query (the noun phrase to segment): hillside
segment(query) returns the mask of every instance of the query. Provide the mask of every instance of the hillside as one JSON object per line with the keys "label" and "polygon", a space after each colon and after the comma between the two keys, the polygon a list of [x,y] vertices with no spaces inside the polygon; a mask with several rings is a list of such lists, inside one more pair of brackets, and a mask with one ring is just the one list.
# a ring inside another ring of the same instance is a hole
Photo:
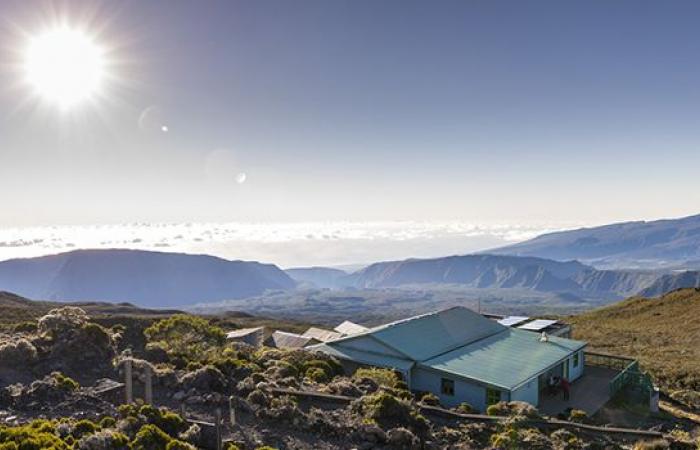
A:
{"label": "hillside", "polygon": [[321,288],[336,288],[345,286],[344,280],[348,275],[348,273],[342,270],[332,268],[320,267],[310,267],[306,268],[294,268],[286,269],[285,271],[291,278],[300,283],[304,283]]}
{"label": "hillside", "polygon": [[700,271],[685,271],[681,272],[677,272],[661,276],[650,285],[638,294],[645,297],[652,297],[683,288],[695,288],[700,287]]}
{"label": "hillside", "polygon": [[591,349],[613,354],[632,356],[639,359],[644,369],[649,370],[661,386],[667,390],[700,390],[700,297],[700,289],[684,289],[669,293],[661,297],[650,299],[635,297],[619,303],[568,318],[574,326],[574,338],[588,341]]}
{"label": "hillside", "polygon": [[545,234],[524,242],[489,251],[488,253],[538,257],[564,261],[574,259],[602,268],[683,268],[697,267],[700,263],[700,215],[676,219],[627,222],[589,228]]}
{"label": "hillside", "polygon": [[259,295],[270,289],[287,289],[295,287],[295,282],[281,270],[273,265],[242,261],[231,261],[211,256],[131,250],[79,250],[60,254],[35,258],[17,259],[0,262],[0,290],[10,291],[26,297],[62,301],[91,301],[132,302],[140,306],[151,307],[175,307],[198,302],[241,298]]}
{"label": "hillside", "polygon": [[541,258],[498,255],[467,255],[428,259],[411,259],[399,261],[384,262],[373,264],[344,278],[346,286],[358,288],[381,288],[434,283],[441,284],[455,284],[470,288],[487,289],[526,289],[540,292],[573,294],[582,297],[610,300],[619,299],[636,293],[650,285],[660,275],[651,272],[633,271],[600,271],[575,261],[562,262]]}

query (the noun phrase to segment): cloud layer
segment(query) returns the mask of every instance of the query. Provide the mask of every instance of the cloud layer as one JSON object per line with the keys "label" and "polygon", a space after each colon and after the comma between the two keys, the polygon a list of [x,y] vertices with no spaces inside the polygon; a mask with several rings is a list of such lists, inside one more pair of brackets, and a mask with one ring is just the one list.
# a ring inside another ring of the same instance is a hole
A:
{"label": "cloud layer", "polygon": [[362,264],[376,261],[414,257],[432,257],[474,252],[528,239],[543,233],[572,227],[576,224],[536,224],[532,225],[478,224],[459,222],[310,222],[306,223],[182,223],[176,224],[140,223],[113,225],[42,227],[0,229],[0,259],[37,256],[82,248],[125,248],[211,254],[230,259],[254,260],[273,263],[286,267],[318,265],[334,266]]}

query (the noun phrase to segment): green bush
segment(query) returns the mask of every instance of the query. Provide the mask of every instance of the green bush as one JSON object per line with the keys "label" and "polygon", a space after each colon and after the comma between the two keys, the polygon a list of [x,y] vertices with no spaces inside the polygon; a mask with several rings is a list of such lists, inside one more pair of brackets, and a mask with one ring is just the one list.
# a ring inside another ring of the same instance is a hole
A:
{"label": "green bush", "polygon": [[85,339],[92,344],[100,348],[105,348],[109,347],[112,343],[112,338],[110,332],[106,329],[100,325],[95,323],[87,323],[83,325],[82,330],[85,336]]}
{"label": "green bush", "polygon": [[99,427],[94,423],[88,420],[80,420],[74,424],[71,434],[75,439],[79,439],[86,435],[94,433],[99,430]]}
{"label": "green bush", "polygon": [[220,328],[212,325],[206,320],[200,317],[183,314],[178,314],[156,322],[144,331],[149,344],[156,344],[165,350],[174,363],[179,359],[186,363],[192,361],[205,362],[219,349],[225,344],[225,332]]}
{"label": "green bush", "polygon": [[145,424],[137,433],[132,445],[133,450],[145,450],[166,449],[168,444],[174,439],[156,426],[151,424]]}
{"label": "green bush", "polygon": [[15,325],[12,330],[17,333],[33,333],[37,332],[38,328],[37,323],[33,321],[26,321]]}
{"label": "green bush", "polygon": [[393,388],[402,380],[395,371],[389,369],[370,367],[372,368],[361,368],[357,369],[353,376],[354,379],[368,378],[379,384],[377,385]]}
{"label": "green bush", "polygon": [[139,410],[139,414],[146,418],[148,423],[156,426],[171,436],[177,436],[177,434],[185,430],[186,424],[184,420],[177,414],[164,409],[160,409],[151,405],[143,405]]}
{"label": "green bush", "polygon": [[420,399],[421,403],[432,406],[438,406],[440,405],[440,401],[438,397],[434,394],[429,392],[426,392]]}
{"label": "green bush", "polygon": [[99,425],[102,428],[112,428],[116,426],[116,421],[113,417],[109,416],[105,416],[100,420]]}
{"label": "green bush", "polygon": [[305,377],[314,382],[321,383],[327,382],[329,378],[326,372],[322,369],[318,367],[312,367],[306,370]]}
{"label": "green bush", "polygon": [[182,441],[176,440],[172,440],[168,444],[167,443],[166,450],[198,450],[194,446],[188,443]]}
{"label": "green bush", "polygon": [[569,415],[568,419],[573,422],[585,422],[588,417],[587,413],[584,411],[576,409],[572,409],[569,414]]}
{"label": "green bush", "polygon": [[68,391],[73,391],[78,390],[80,386],[78,382],[67,376],[66,376],[60,372],[52,372],[51,377],[57,382],[57,388]]}
{"label": "green bush", "polygon": [[471,404],[470,404],[466,402],[462,402],[461,404],[456,407],[456,411],[463,414],[469,414],[474,412],[474,409]]}
{"label": "green bush", "polygon": [[397,398],[386,392],[379,392],[371,395],[364,396],[359,399],[360,407],[365,419],[375,423],[384,428],[391,428],[403,426],[409,428],[419,434],[424,433],[428,428],[427,420],[417,412],[411,403],[405,400]]}

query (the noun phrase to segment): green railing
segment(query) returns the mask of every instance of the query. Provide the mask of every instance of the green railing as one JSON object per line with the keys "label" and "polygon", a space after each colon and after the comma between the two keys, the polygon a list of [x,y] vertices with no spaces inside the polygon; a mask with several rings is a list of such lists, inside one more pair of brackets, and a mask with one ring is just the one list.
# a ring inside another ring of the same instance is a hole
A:
{"label": "green railing", "polygon": [[653,390],[653,382],[651,378],[648,374],[640,369],[638,361],[632,358],[616,356],[602,353],[585,352],[586,361],[586,365],[602,367],[620,371],[609,383],[610,396],[612,397],[626,387],[631,387],[636,388],[647,394]]}

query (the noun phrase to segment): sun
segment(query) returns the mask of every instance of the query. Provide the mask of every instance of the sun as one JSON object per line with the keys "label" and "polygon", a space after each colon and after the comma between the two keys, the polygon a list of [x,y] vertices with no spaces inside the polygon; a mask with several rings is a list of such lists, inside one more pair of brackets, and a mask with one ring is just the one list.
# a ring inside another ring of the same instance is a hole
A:
{"label": "sun", "polygon": [[78,29],[63,26],[48,30],[29,39],[29,44],[26,50],[24,65],[27,82],[38,96],[64,109],[70,108],[93,97],[98,94],[103,83],[105,62],[103,49],[86,33]]}

